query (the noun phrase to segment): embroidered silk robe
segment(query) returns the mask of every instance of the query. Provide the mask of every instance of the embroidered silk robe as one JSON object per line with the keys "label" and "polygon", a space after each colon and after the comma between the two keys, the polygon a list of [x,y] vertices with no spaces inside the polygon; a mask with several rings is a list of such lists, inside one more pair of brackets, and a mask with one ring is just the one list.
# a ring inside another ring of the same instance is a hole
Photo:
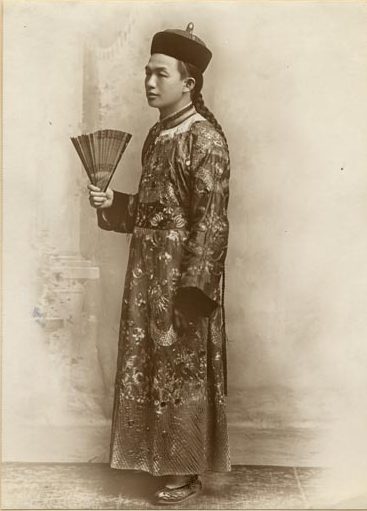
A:
{"label": "embroidered silk robe", "polygon": [[[147,150],[143,149],[142,172],[137,194],[127,194],[114,190],[114,199],[111,208],[97,209],[98,226],[103,229],[132,234],[122,304],[110,447],[110,467],[120,469],[138,469],[157,475],[201,473],[205,471],[231,471],[226,417],[225,370],[225,347],[223,337],[220,283],[226,256],[229,230],[227,215],[230,170],[228,150],[222,137],[213,126],[192,107],[175,125],[162,130]],[[173,326],[173,303],[183,307],[194,307],[198,314],[186,329],[178,333]]]}

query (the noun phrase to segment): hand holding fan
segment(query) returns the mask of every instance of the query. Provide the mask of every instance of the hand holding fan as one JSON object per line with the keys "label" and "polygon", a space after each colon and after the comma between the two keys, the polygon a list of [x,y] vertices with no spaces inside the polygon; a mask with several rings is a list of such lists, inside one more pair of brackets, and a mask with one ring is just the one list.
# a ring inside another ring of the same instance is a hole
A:
{"label": "hand holding fan", "polygon": [[111,180],[119,162],[132,136],[131,134],[118,130],[104,129],[89,134],[85,134],[75,137],[70,138],[80,158],[90,180],[93,185],[97,186],[104,192],[105,192]]}

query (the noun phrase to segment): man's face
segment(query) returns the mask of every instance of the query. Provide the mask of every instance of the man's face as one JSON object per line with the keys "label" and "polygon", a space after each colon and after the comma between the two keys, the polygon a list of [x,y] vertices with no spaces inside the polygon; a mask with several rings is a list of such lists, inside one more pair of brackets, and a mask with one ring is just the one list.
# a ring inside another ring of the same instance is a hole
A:
{"label": "man's face", "polygon": [[145,87],[147,99],[150,106],[160,108],[165,108],[172,106],[180,100],[183,94],[187,89],[185,83],[185,79],[181,79],[176,59],[167,55],[155,53],[151,57],[145,69]]}

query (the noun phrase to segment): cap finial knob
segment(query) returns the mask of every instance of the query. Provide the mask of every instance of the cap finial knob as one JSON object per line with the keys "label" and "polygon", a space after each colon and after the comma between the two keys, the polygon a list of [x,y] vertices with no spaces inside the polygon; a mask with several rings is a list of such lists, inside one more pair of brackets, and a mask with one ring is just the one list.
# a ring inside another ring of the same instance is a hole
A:
{"label": "cap finial knob", "polygon": [[186,31],[191,35],[192,35],[194,27],[194,26],[193,22],[192,22],[188,23],[188,24],[186,28]]}

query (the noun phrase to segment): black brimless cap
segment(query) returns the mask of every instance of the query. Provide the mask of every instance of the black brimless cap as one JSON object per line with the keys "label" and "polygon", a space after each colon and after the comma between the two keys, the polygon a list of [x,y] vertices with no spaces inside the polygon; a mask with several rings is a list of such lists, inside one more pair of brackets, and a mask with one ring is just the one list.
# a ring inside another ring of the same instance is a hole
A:
{"label": "black brimless cap", "polygon": [[204,42],[192,33],[194,26],[192,22],[187,25],[186,30],[176,29],[169,29],[156,33],[153,37],[151,47],[151,54],[158,53],[164,54],[175,58],[179,60],[193,64],[203,73],[207,67],[212,57],[212,53],[207,47]]}

